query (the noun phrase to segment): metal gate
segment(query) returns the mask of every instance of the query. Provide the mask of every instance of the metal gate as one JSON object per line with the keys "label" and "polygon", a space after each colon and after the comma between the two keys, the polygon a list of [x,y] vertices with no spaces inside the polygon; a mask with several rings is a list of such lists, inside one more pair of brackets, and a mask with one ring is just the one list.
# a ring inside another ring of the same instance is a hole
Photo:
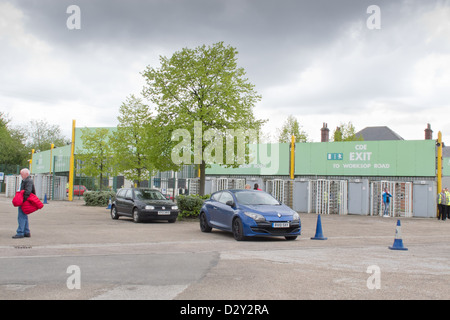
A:
{"label": "metal gate", "polygon": [[228,178],[218,178],[214,181],[213,182],[213,189],[211,192],[211,193],[217,191],[228,189]]}
{"label": "metal gate", "polygon": [[311,211],[320,214],[348,214],[347,205],[347,180],[326,180],[320,179],[315,181],[311,181],[311,200],[310,198],[311,205]]}
{"label": "metal gate", "polygon": [[[207,177],[205,181],[205,194],[207,194],[222,190],[229,189],[244,189],[245,185],[245,179],[239,178],[209,178]],[[188,178],[187,181],[189,192],[189,194],[199,194],[200,188],[200,178]]]}
{"label": "metal gate", "polygon": [[[230,179],[231,185],[230,189],[231,188],[236,189],[244,189],[245,187],[246,180],[245,179],[241,179],[235,178],[237,179]],[[230,186],[230,183],[229,184]]]}
{"label": "metal gate", "polygon": [[286,204],[287,203],[287,199],[286,197],[287,193],[285,191],[285,182],[287,181],[280,179],[275,179],[271,180],[267,180],[266,183],[266,191],[279,201]]}
{"label": "metal gate", "polygon": [[[43,200],[46,196],[48,200],[64,200],[66,197],[66,191],[67,177],[63,176],[43,175],[39,174],[37,175],[31,175],[31,177],[35,186],[36,195],[39,199]],[[13,176],[7,176],[6,197],[14,197],[16,192],[20,187],[22,179],[20,175]]]}
{"label": "metal gate", "polygon": [[408,217],[412,217],[412,182],[377,181],[379,182],[371,182],[371,196],[370,215],[378,215],[382,216],[384,211],[382,194],[383,194],[385,187],[392,196],[390,204],[388,207],[388,215],[391,217],[397,217],[401,216]]}
{"label": "metal gate", "polygon": [[68,181],[68,178],[64,176],[52,176],[51,181],[51,191],[49,194],[49,199],[54,200],[65,200],[66,198],[66,185]]}
{"label": "metal gate", "polygon": [[200,179],[198,178],[188,178],[187,181],[188,190],[190,195],[192,195],[199,194],[200,190]]}
{"label": "metal gate", "polygon": [[6,176],[6,185],[5,196],[8,198],[14,197],[16,193],[20,187],[20,182],[21,184],[22,179],[20,175],[9,175],[11,176]]}

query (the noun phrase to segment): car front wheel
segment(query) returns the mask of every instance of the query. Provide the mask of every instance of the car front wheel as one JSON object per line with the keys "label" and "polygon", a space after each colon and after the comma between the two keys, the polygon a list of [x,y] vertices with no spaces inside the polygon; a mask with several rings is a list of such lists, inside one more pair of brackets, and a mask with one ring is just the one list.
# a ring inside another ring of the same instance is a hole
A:
{"label": "car front wheel", "polygon": [[212,228],[209,225],[207,221],[206,214],[203,212],[201,212],[200,215],[200,228],[202,232],[211,232]]}
{"label": "car front wheel", "polygon": [[141,221],[139,214],[138,208],[134,208],[133,211],[133,221],[136,223],[142,222]]}
{"label": "car front wheel", "polygon": [[244,236],[243,227],[241,219],[237,218],[233,220],[232,226],[232,230],[235,240],[240,241],[244,240],[245,237]]}
{"label": "car front wheel", "polygon": [[117,220],[119,217],[118,212],[117,214],[117,210],[115,206],[114,205],[111,209],[111,218],[115,220]]}

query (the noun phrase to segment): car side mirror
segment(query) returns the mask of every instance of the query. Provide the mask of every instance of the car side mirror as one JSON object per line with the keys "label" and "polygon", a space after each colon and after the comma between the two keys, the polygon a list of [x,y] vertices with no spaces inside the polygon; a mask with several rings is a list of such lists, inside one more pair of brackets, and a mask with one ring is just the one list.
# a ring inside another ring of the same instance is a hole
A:
{"label": "car side mirror", "polygon": [[227,205],[231,207],[235,206],[234,205],[234,202],[231,200],[230,200],[226,202],[226,206]]}

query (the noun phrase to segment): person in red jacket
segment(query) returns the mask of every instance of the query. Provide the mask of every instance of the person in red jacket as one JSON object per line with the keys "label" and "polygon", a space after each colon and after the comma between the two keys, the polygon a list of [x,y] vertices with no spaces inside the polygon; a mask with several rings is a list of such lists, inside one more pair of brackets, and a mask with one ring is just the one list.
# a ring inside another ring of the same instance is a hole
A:
{"label": "person in red jacket", "polygon": [[[30,237],[31,235],[29,227],[28,216],[23,212],[21,207],[19,205],[18,210],[18,228],[15,235],[11,238],[16,239],[27,237]],[[23,201],[25,202],[32,193],[36,195],[34,183],[30,176],[30,171],[24,167],[20,172],[22,179],[20,190],[24,190]]]}

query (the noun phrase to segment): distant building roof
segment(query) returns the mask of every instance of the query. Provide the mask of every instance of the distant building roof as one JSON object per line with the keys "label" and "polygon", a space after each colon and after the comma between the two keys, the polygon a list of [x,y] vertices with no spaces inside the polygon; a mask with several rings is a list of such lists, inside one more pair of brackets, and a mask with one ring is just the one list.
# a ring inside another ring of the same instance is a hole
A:
{"label": "distant building roof", "polygon": [[375,127],[367,127],[356,133],[355,135],[357,138],[361,136],[363,137],[364,141],[371,141],[394,140],[404,140],[403,138],[386,126],[377,126]]}

